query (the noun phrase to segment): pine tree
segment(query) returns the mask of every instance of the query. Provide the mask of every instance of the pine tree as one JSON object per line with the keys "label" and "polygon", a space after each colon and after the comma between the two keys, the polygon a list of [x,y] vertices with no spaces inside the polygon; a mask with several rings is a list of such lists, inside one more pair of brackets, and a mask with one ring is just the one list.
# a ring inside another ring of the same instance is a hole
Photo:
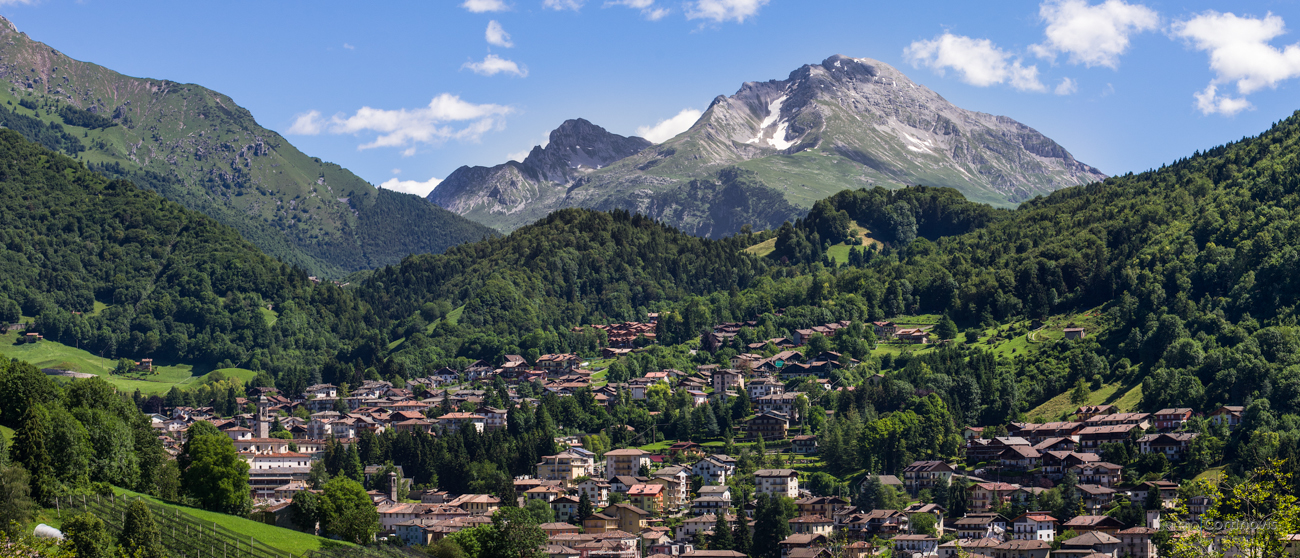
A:
{"label": "pine tree", "polygon": [[740,513],[737,514],[737,521],[734,527],[733,541],[733,545],[732,549],[743,554],[749,555],[752,547],[752,535],[748,526],[748,522],[743,512],[743,508],[740,508]]}
{"label": "pine tree", "polygon": [[137,499],[131,503],[127,510],[119,542],[128,555],[138,558],[164,558],[168,555],[162,544],[160,532],[148,507],[143,501]]}
{"label": "pine tree", "polygon": [[732,530],[726,518],[726,514],[728,510],[720,510],[716,515],[716,519],[713,531],[708,540],[708,550],[733,550],[733,535]]}
{"label": "pine tree", "polygon": [[590,498],[584,490],[580,496],[577,511],[577,520],[580,522],[591,516],[594,510]]}
{"label": "pine tree", "polygon": [[948,489],[949,512],[951,517],[963,517],[969,509],[969,484],[965,477],[960,477],[953,480]]}
{"label": "pine tree", "polygon": [[13,459],[27,469],[31,479],[31,495],[37,502],[46,502],[57,495],[58,483],[51,462],[46,443],[49,433],[49,417],[44,407],[40,405],[32,405],[28,410],[21,426],[15,433],[15,445]]}
{"label": "pine tree", "polygon": [[343,475],[348,477],[360,483],[364,477],[364,468],[360,458],[359,451],[355,443],[348,446],[344,466]]}
{"label": "pine tree", "polygon": [[957,336],[958,330],[956,325],[953,320],[944,314],[934,329],[934,333],[942,340],[954,339]]}
{"label": "pine tree", "polygon": [[115,546],[112,534],[107,531],[102,520],[90,513],[82,513],[67,520],[62,526],[62,531],[68,544],[75,551],[75,555],[79,558],[112,558],[115,554]]}

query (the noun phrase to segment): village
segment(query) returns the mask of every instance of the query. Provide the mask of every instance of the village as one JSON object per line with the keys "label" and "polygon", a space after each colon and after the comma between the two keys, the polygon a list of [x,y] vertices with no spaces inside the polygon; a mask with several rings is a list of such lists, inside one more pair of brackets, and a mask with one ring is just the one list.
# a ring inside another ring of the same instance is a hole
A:
{"label": "village", "polygon": [[[1009,558],[1157,556],[1154,539],[1164,521],[1195,522],[1211,503],[1206,497],[1190,498],[1188,509],[1175,511],[1180,485],[1169,480],[1139,481],[1102,457],[1103,445],[1134,440],[1142,454],[1159,454],[1172,463],[1183,459],[1197,434],[1180,431],[1194,413],[1189,409],[1164,409],[1154,413],[1121,412],[1115,405],[1080,405],[1066,421],[965,428],[960,453],[951,459],[915,461],[893,474],[868,474],[852,481],[853,494],[884,487],[895,492],[903,505],[888,509],[855,506],[851,495],[813,494],[805,465],[817,461],[819,436],[802,428],[808,411],[804,393],[786,390],[793,381],[827,391],[853,389],[830,385],[830,372],[858,363],[832,350],[811,355],[806,343],[814,336],[830,336],[850,323],[838,322],[796,331],[793,339],[779,338],[749,345],[749,350],[780,349],[770,356],[742,352],[730,359],[731,368],[702,364],[692,371],[659,370],[623,383],[598,382],[576,354],[546,354],[532,360],[509,354],[497,365],[476,361],[462,370],[445,369],[398,387],[384,381],[367,381],[344,392],[337,385],[317,384],[289,397],[272,388],[249,388],[238,404],[257,411],[219,419],[208,409],[176,407],[152,418],[169,452],[178,453],[184,432],[196,421],[209,421],[229,437],[249,466],[250,491],[263,517],[286,526],[294,493],[310,489],[307,476],[330,442],[350,446],[363,433],[418,431],[438,437],[468,429],[483,433],[506,428],[510,409],[488,406],[485,382],[506,381],[511,407],[535,406],[537,398],[519,396],[520,386],[532,384],[559,398],[588,392],[602,406],[638,404],[655,388],[685,394],[695,407],[745,396],[754,410],[739,426],[738,440],[768,448],[779,468],[739,469],[736,456],[689,440],[665,441],[652,450],[630,447],[592,452],[574,435],[555,440],[564,450],[541,458],[535,473],[512,480],[517,502],[504,502],[495,494],[451,494],[436,490],[413,490],[399,499],[398,487],[410,487],[399,466],[387,492],[370,491],[380,519],[381,535],[412,545],[430,545],[458,531],[491,522],[491,514],[503,505],[523,506],[538,500],[551,509],[555,522],[540,525],[550,538],[545,552],[554,558],[660,558],[682,556],[742,558],[742,552],[706,548],[721,514],[726,525],[753,524],[757,495],[787,496],[799,509],[780,545],[782,558],[880,555]],[[1079,514],[1065,521],[1031,507],[1048,486],[1071,481],[1081,496]],[[653,325],[634,322],[604,327],[610,341],[602,356],[614,359],[653,341]],[[891,322],[875,322],[870,329],[881,341],[925,345],[932,341],[925,328],[902,328]],[[1118,502],[1157,502],[1138,526],[1128,526],[1106,513]],[[715,349],[729,343],[744,324],[722,324],[700,339],[702,347]],[[1221,407],[1207,418],[1230,429],[1240,425],[1243,407]],[[966,487],[960,513],[933,502],[935,493],[950,494],[956,486]],[[366,464],[366,478],[384,471],[378,464]],[[737,491],[742,482],[754,492]],[[1082,328],[1066,334],[1081,338]]]}

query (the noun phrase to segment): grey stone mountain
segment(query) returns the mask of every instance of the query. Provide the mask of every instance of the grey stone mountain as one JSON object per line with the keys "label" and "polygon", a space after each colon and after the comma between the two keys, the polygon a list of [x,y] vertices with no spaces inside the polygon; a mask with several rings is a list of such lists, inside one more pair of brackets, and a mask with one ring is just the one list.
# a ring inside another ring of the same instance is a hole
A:
{"label": "grey stone mountain", "polygon": [[[643,138],[619,136],[580,118],[566,121],[550,133],[547,146],[535,146],[522,163],[514,161],[491,167],[461,167],[455,170],[427,196],[430,201],[460,214],[479,214],[500,215],[506,218],[512,214],[527,211],[534,202],[562,197],[565,187],[579,177],[634,154],[653,145]],[[530,219],[504,230],[509,230],[532,221]]]}
{"label": "grey stone mountain", "polygon": [[[801,66],[783,80],[744,83],[735,95],[717,97],[691,129],[663,143],[584,167],[582,172],[544,176],[528,164],[509,163],[492,168],[458,169],[451,189],[445,181],[428,198],[449,210],[506,232],[562,207],[620,208],[643,212],[694,234],[716,237],[734,233],[747,223],[755,229],[770,228],[801,215],[813,202],[843,189],[877,186],[895,188],[916,184],[953,187],[972,200],[1008,207],[1041,194],[1106,178],[1099,170],[1079,162],[1059,144],[1014,119],[961,109],[883,62],[835,55],[818,64]],[[605,149],[613,157],[623,152]],[[562,159],[572,168],[576,160]]]}

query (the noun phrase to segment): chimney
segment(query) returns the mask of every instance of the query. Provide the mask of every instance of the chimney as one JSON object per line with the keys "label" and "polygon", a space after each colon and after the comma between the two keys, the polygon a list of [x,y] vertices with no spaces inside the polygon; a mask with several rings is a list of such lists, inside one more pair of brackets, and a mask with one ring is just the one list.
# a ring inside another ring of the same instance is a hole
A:
{"label": "chimney", "polygon": [[399,481],[395,472],[388,473],[389,483],[389,499],[394,502],[398,502],[398,485]]}

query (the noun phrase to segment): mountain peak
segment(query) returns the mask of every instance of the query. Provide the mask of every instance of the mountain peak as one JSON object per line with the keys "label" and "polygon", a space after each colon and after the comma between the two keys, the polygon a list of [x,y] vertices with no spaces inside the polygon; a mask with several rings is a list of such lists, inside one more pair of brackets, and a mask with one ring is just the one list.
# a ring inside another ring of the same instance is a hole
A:
{"label": "mountain peak", "polygon": [[[621,138],[635,145],[612,156],[595,157],[591,147],[611,144],[611,133],[580,119],[567,121],[551,135],[551,144],[534,150],[524,162],[492,174],[491,185],[464,185],[466,192],[492,191],[496,194],[459,196],[443,183],[429,198],[449,209],[504,230],[527,223],[561,207],[623,208],[639,211],[683,228],[718,236],[730,234],[746,223],[757,229],[780,226],[783,212],[754,212],[755,199],[765,208],[784,203],[803,208],[844,189],[878,186],[894,188],[917,184],[954,188],[971,200],[1005,207],[1068,186],[1086,184],[1106,177],[1099,171],[1074,159],[1066,149],[1032,128],[1010,118],[961,109],[885,62],[836,54],[792,70],[786,79],[744,82],[732,96],[718,95],[690,130],[653,147],[639,138]],[[753,171],[730,187],[722,171],[735,167]],[[541,186],[548,181],[564,188]]]}
{"label": "mountain peak", "polygon": [[547,184],[552,191],[558,186],[561,190],[582,175],[598,170],[654,145],[642,138],[621,136],[581,118],[566,120],[551,132],[546,146],[535,146],[521,163],[508,163],[491,167],[459,167],[428,195],[428,200],[462,214],[480,206],[493,213],[511,213],[522,208],[524,202],[544,193],[543,189]]}

